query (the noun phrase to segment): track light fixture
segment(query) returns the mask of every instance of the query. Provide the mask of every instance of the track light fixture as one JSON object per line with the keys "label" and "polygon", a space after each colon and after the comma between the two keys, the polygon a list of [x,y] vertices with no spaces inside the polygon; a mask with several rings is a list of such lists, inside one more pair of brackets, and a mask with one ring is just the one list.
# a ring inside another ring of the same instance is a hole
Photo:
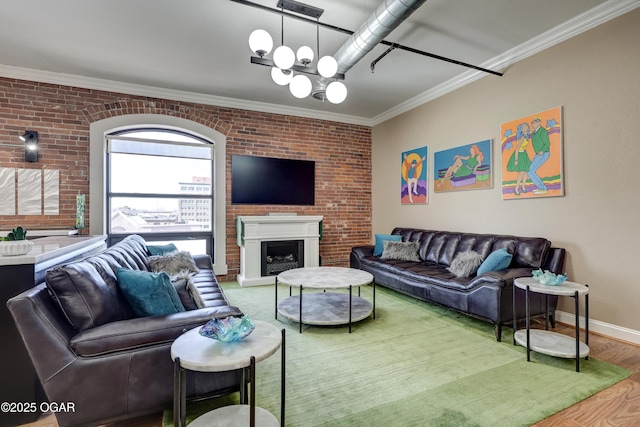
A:
{"label": "track light fixture", "polygon": [[19,136],[20,140],[25,143],[25,160],[28,162],[38,162],[38,131],[31,131],[27,130],[23,135]]}
{"label": "track light fixture", "polygon": [[[338,63],[332,56],[322,56],[317,63],[317,68],[311,66],[316,55],[310,46],[301,46],[296,53],[289,47],[284,44],[284,15],[281,15],[281,45],[274,50],[272,59],[265,58],[273,48],[273,40],[270,34],[262,29],[254,30],[249,37],[249,46],[256,56],[251,56],[251,63],[272,67],[271,74],[273,80],[277,85],[288,86],[292,95],[297,98],[305,98],[312,92],[313,84],[307,75],[316,76],[335,80],[328,84],[325,97],[329,101],[335,104],[345,101],[347,94],[346,86],[337,80],[344,80],[344,74],[338,72]],[[311,17],[318,21],[324,10],[291,0],[279,0],[278,6],[282,11],[286,10]],[[317,35],[317,53],[319,57],[319,27],[317,23],[316,27]]]}

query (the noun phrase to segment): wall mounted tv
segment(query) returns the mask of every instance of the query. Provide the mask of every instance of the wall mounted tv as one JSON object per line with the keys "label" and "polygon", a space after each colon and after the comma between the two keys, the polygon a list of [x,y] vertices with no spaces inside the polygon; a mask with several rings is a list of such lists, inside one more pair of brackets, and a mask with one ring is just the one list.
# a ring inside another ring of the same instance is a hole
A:
{"label": "wall mounted tv", "polygon": [[232,177],[232,204],[262,204],[285,205],[314,205],[315,199],[315,161],[274,158],[239,155],[233,155],[231,167]]}

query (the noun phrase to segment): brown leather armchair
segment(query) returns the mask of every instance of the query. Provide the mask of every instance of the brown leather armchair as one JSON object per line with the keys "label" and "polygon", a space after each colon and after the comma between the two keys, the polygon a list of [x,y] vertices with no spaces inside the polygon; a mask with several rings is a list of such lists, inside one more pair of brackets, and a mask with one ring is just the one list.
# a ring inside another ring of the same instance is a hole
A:
{"label": "brown leather armchair", "polygon": [[[194,278],[197,288],[203,291],[206,307],[173,314],[111,321],[81,330],[74,326],[58,301],[53,296],[45,284],[41,284],[10,299],[7,304],[49,401],[68,404],[73,410],[55,413],[59,426],[95,425],[154,412],[171,407],[173,400],[173,363],[170,356],[170,348],[173,341],[186,330],[203,325],[211,318],[242,314],[238,308],[229,305],[211,270],[210,261],[204,264],[201,257],[198,266],[201,270]],[[145,252],[143,240],[138,235],[139,242],[124,241],[93,257],[60,267],[66,274],[83,271],[85,280],[87,266],[105,267],[106,271],[96,268],[102,277],[113,278],[113,268],[127,260],[141,258]],[[191,398],[218,395],[239,390],[240,371],[221,373],[189,373],[187,396]],[[104,318],[104,314],[94,310],[88,316],[93,319]],[[143,262],[139,268],[146,268]]]}

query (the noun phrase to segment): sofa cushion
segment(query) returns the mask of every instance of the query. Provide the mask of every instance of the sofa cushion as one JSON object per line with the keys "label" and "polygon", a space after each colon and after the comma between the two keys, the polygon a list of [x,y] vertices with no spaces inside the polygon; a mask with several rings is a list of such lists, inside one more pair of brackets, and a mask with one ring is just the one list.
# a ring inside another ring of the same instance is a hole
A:
{"label": "sofa cushion", "polygon": [[474,275],[481,264],[482,264],[483,260],[481,255],[474,251],[468,250],[463,252],[459,252],[456,256],[448,269],[451,272],[458,277],[470,277],[473,273]]}
{"label": "sofa cushion", "polygon": [[421,262],[417,252],[418,248],[418,244],[415,242],[404,242],[388,241],[384,241],[384,247],[383,252],[380,258],[386,260],[399,260]]}
{"label": "sofa cushion", "polygon": [[396,241],[398,242],[402,240],[402,236],[398,235],[380,234],[375,234],[375,245],[373,255],[378,257],[383,254],[384,246],[384,241]]}
{"label": "sofa cushion", "polygon": [[483,262],[478,269],[477,272],[478,275],[491,271],[496,271],[506,269],[510,265],[513,255],[505,249],[499,249],[492,252]]}
{"label": "sofa cushion", "polygon": [[181,277],[171,281],[176,290],[185,310],[193,310],[199,308],[195,301],[194,297],[193,297],[189,287],[191,281],[189,277]]}
{"label": "sofa cushion", "polygon": [[46,273],[46,283],[49,290],[58,303],[64,314],[73,327],[80,331],[126,318],[117,295],[117,289],[110,288],[92,263],[81,261],[50,269]]}
{"label": "sofa cushion", "polygon": [[186,311],[173,284],[166,272],[155,273],[119,268],[117,269],[118,284],[124,295],[138,317],[155,316],[181,312]]}

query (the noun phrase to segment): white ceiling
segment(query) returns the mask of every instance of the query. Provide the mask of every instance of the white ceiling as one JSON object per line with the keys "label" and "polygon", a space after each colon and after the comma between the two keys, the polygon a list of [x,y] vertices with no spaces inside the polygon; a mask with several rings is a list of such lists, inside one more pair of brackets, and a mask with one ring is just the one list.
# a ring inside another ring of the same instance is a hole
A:
{"label": "white ceiling", "polygon": [[[0,0],[0,76],[20,78],[234,107],[277,112],[363,124],[375,124],[483,76],[493,79],[501,78],[417,54],[395,50],[378,63],[373,74],[369,64],[386,50],[386,46],[378,45],[345,75],[349,96],[343,104],[335,105],[308,97],[302,100],[294,98],[287,89],[272,83],[268,68],[250,64],[249,34],[258,27],[271,32],[277,46],[280,37],[281,19],[277,14],[225,0]],[[428,0],[384,40],[506,73],[510,64],[640,6],[640,0]],[[308,4],[324,9],[320,22],[355,31],[382,0],[304,0]],[[284,18],[284,43],[295,49],[304,43],[316,47],[316,27],[307,23]],[[332,54],[348,39],[348,35],[320,28],[321,55]],[[252,0],[275,9],[278,0]]]}

